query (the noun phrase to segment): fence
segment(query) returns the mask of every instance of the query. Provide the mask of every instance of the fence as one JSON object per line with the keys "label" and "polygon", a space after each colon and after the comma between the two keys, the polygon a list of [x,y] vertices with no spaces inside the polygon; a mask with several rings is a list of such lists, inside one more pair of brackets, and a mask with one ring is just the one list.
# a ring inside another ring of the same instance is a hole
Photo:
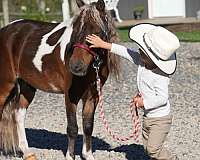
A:
{"label": "fence", "polygon": [[[55,0],[51,1],[47,0],[0,0],[0,25],[1,27],[9,22],[13,21],[17,19],[30,19],[46,21],[55,21],[59,22],[62,21],[63,17],[62,16],[62,0]],[[3,14],[4,12],[4,16]],[[5,23],[4,21],[5,19]]]}
{"label": "fence", "polygon": [[[27,19],[38,20],[42,21],[55,22],[61,22],[63,19],[62,14],[61,12],[53,13],[44,14],[38,13],[34,13],[28,14],[20,13],[14,12],[16,13],[10,13],[9,16],[9,22],[11,22],[18,19]],[[0,13],[0,27],[3,27],[5,25],[3,15],[3,13]]]}
{"label": "fence", "polygon": [[[5,9],[6,8],[6,13],[8,13],[8,16],[9,22],[11,22],[17,19],[31,19],[36,20],[47,21],[51,22],[54,21],[59,22],[63,20],[63,18],[66,19],[65,13],[67,9],[61,7],[65,7],[67,3],[67,5],[69,10],[67,13],[67,17],[71,16],[75,13],[76,9],[75,10],[76,7],[75,0],[71,1],[65,0],[56,0],[52,1],[46,0],[12,0],[12,4],[10,0],[3,0],[4,4],[0,2],[0,27],[1,27],[7,24],[4,21],[3,12],[3,8]],[[109,10],[113,10],[115,14],[113,15],[116,17],[117,21],[121,22],[122,20],[120,19],[118,11],[117,6],[119,0],[104,0],[106,4],[107,9]],[[86,0],[90,2],[95,0]],[[4,9],[4,14],[5,12],[5,10]],[[61,12],[64,11],[63,13]],[[64,13],[64,18],[63,16]]]}

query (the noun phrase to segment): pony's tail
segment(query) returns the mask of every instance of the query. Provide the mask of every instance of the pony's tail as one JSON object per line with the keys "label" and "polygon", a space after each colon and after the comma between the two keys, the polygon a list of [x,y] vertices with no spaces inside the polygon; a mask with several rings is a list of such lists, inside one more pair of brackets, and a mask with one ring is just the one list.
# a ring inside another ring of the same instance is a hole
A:
{"label": "pony's tail", "polygon": [[19,105],[18,106],[19,98],[19,85],[17,81],[15,85],[15,86],[8,97],[4,106],[0,121],[0,147],[5,154],[13,153],[13,151],[16,155],[16,150],[18,150],[18,142],[17,125],[16,118],[15,113],[16,115],[16,109],[18,109]]}

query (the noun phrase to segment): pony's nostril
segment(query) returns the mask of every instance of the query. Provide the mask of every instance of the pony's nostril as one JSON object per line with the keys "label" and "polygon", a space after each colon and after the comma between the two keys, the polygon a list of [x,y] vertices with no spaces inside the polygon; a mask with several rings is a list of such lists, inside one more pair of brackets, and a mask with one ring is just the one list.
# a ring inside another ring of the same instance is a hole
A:
{"label": "pony's nostril", "polygon": [[84,66],[84,64],[80,61],[79,61],[74,65],[74,69],[75,71],[79,71],[83,70]]}
{"label": "pony's nostril", "polygon": [[78,61],[75,63],[70,63],[71,72],[76,75],[82,76],[86,74],[87,69],[87,65],[86,67],[82,61]]}

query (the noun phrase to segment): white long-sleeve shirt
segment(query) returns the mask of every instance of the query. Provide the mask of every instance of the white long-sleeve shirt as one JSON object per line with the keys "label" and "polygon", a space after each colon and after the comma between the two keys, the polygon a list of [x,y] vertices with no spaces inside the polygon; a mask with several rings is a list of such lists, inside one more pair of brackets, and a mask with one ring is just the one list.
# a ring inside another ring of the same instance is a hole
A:
{"label": "white long-sleeve shirt", "polygon": [[168,75],[162,72],[159,68],[152,70],[150,70],[146,69],[140,60],[140,56],[138,52],[136,50],[128,48],[125,47],[114,43],[112,43],[111,52],[118,55],[123,57],[129,60],[129,61],[138,65],[137,80],[137,86],[139,91],[142,95],[143,96],[144,110],[144,115],[148,117],[162,117],[170,114],[170,106],[168,92],[168,88],[169,82],[170,80]]}

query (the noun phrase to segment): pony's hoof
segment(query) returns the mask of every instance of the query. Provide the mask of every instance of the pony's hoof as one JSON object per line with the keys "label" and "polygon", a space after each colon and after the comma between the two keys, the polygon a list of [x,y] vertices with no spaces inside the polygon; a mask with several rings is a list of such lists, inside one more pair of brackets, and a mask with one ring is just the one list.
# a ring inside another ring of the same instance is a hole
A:
{"label": "pony's hoof", "polygon": [[37,160],[36,155],[33,153],[31,153],[27,155],[22,159],[27,160]]}
{"label": "pony's hoof", "polygon": [[67,159],[65,160],[75,160],[75,156],[73,159],[70,155],[68,151],[65,158]]}
{"label": "pony's hoof", "polygon": [[92,154],[86,155],[84,154],[82,155],[85,160],[95,160],[93,155]]}

